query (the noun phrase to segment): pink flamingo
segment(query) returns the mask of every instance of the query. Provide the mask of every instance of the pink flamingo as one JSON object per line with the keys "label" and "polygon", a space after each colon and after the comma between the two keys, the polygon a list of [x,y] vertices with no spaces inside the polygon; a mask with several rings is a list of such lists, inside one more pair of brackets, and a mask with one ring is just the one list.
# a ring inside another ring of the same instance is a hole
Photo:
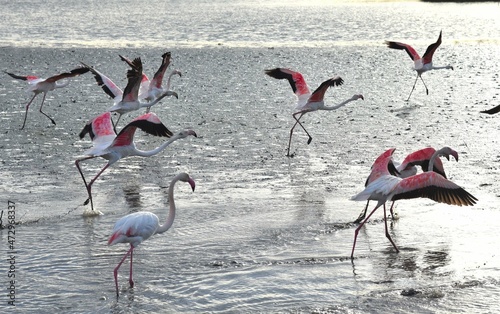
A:
{"label": "pink flamingo", "polygon": [[[93,147],[84,154],[87,156],[76,160],[75,164],[80,173],[86,187],[88,193],[88,197],[84,204],[85,206],[90,200],[92,212],[95,213],[94,210],[91,189],[94,182],[107,168],[119,160],[123,158],[131,156],[150,157],[159,153],[176,140],[190,136],[198,137],[194,130],[186,129],[172,136],[172,134],[154,113],[150,113],[144,114],[136,118],[123,128],[117,135],[112,125],[110,112],[105,112],[88,122],[79,135],[82,139],[88,132],[93,143]],[[138,150],[135,146],[133,139],[137,128],[139,128],[150,135],[166,137],[170,139],[155,149],[148,151]],[[101,157],[109,161],[88,184],[79,165],[81,161],[95,158]]]}
{"label": "pink flamingo", "polygon": [[[379,202],[360,225],[356,228],[351,257],[353,259],[357,237],[360,229],[377,209],[388,201],[395,201],[401,199],[409,199],[423,197],[431,199],[437,202],[461,206],[473,206],[478,199],[456,184],[433,171],[425,172],[405,178],[400,178],[392,174],[390,170],[395,168],[392,157],[395,147],[381,154],[384,156],[379,159],[376,167],[380,170],[379,177],[375,180],[368,184],[364,190],[350,199],[357,201],[375,200]],[[386,211],[384,207],[385,234],[397,252],[400,252],[388,232]],[[433,161],[432,158],[429,164],[429,169],[433,169]]]}
{"label": "pink flamingo", "polygon": [[117,243],[130,243],[130,248],[118,264],[114,269],[114,275],[117,297],[119,296],[118,279],[118,270],[129,254],[130,256],[130,266],[129,281],[130,287],[134,286],[132,275],[133,260],[133,249],[153,235],[166,232],[172,225],[175,217],[176,207],[174,201],[174,185],[179,181],[188,182],[194,193],[195,187],[195,181],[191,179],[187,173],[181,173],[174,177],[170,184],[168,194],[169,206],[169,213],[167,219],[164,224],[160,225],[158,216],[150,212],[137,212],[124,216],[116,222],[111,235],[108,241],[108,245],[113,245]]}
{"label": "pink flamingo", "polygon": [[417,73],[417,76],[407,101],[409,100],[417,82],[418,78],[420,78],[424,85],[426,90],[426,94],[428,95],[428,89],[426,85],[421,76],[425,72],[430,70],[449,69],[453,70],[453,67],[451,65],[441,66],[433,66],[432,59],[434,53],[441,43],[442,30],[439,35],[438,40],[434,43],[428,46],[428,47],[422,58],[419,55],[414,48],[407,44],[391,41],[385,41],[385,44],[390,48],[394,49],[405,50],[414,62],[414,69]]}
{"label": "pink flamingo", "polygon": [[60,80],[68,78],[68,79],[85,73],[89,71],[87,68],[80,67],[74,69],[69,72],[61,73],[50,77],[46,79],[39,78],[36,76],[31,75],[25,76],[16,75],[12,73],[6,72],[5,73],[12,77],[12,78],[27,81],[29,85],[28,91],[34,93],[33,97],[29,101],[26,106],[26,109],[23,124],[20,130],[24,129],[28,113],[28,109],[32,102],[38,94],[43,93],[43,96],[39,111],[49,119],[54,125],[56,124],[54,120],[44,112],[42,110],[43,106],[46,96],[47,92],[52,91],[57,88],[61,88],[67,86],[70,81],[68,80],[62,83],[58,82]]}
{"label": "pink flamingo", "polygon": [[[454,157],[457,162],[458,160],[458,153],[454,150],[448,147],[444,147],[437,151],[431,147],[418,150],[408,155],[401,164],[393,169],[389,168],[390,173],[401,178],[405,178],[417,174],[417,170],[416,166],[420,166],[424,172],[433,171],[441,175],[445,178],[447,178],[445,172],[443,164],[439,157],[445,157],[448,161],[450,155]],[[373,167],[372,170],[365,183],[365,187],[382,175],[385,166],[383,163],[381,167]],[[360,223],[365,218],[369,203],[369,199],[364,209],[354,223]],[[383,153],[375,162],[374,166],[379,164],[385,156]],[[393,209],[394,203],[393,200],[390,210],[391,215],[394,219]],[[433,170],[429,169],[430,160],[433,160]]]}
{"label": "pink flamingo", "polygon": [[361,95],[354,95],[349,99],[335,106],[325,106],[324,100],[324,96],[327,90],[331,86],[339,86],[343,84],[343,79],[338,76],[325,81],[311,94],[309,89],[302,74],[285,68],[274,68],[276,69],[265,70],[265,73],[271,77],[278,79],[287,79],[289,82],[298,100],[296,110],[292,115],[296,122],[291,129],[287,151],[287,157],[294,157],[290,154],[291,138],[292,140],[293,131],[297,124],[300,125],[308,136],[308,144],[310,144],[312,140],[311,136],[300,121],[301,117],[306,113],[321,110],[335,110],[343,106],[352,101],[365,98]]}

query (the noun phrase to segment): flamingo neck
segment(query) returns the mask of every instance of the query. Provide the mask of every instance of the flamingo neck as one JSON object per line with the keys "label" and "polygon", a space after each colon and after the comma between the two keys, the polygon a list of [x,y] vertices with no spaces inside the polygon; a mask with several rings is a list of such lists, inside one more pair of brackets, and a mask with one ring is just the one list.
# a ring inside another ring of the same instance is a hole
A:
{"label": "flamingo neck", "polygon": [[169,140],[158,147],[152,150],[148,151],[137,150],[136,148],[135,155],[143,157],[149,157],[157,154],[163,150],[172,143],[177,140],[181,138],[178,134],[177,134],[172,137]]}
{"label": "flamingo neck", "polygon": [[454,68],[450,65],[445,65],[447,66],[432,66],[432,70],[448,69],[452,69]]}
{"label": "flamingo neck", "polygon": [[174,187],[176,183],[179,179],[179,175],[177,175],[172,181],[169,187],[168,195],[169,205],[169,211],[167,219],[164,224],[160,225],[156,231],[155,234],[160,234],[168,230],[172,225],[175,218],[176,206],[175,207],[174,196]]}
{"label": "flamingo neck", "polygon": [[351,98],[337,105],[333,106],[324,106],[320,109],[323,110],[334,110],[338,109],[343,106],[344,106],[348,103],[354,100],[354,98]]}
{"label": "flamingo neck", "polygon": [[435,159],[442,153],[438,150],[434,152],[429,161],[428,170],[432,172],[433,170]]}
{"label": "flamingo neck", "polygon": [[178,73],[176,71],[172,71],[169,75],[169,77],[168,77],[165,90],[170,90],[171,82],[172,75],[173,76]]}

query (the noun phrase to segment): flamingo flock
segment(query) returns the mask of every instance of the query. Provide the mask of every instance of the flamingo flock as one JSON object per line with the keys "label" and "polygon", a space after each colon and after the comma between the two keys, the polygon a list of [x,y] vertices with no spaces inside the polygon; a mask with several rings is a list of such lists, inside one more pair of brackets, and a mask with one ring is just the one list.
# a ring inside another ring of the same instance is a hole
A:
{"label": "flamingo flock", "polygon": [[[191,136],[196,138],[198,133],[188,128],[175,133],[169,130],[156,114],[150,111],[152,107],[168,96],[178,98],[178,94],[170,88],[172,76],[182,76],[181,70],[173,70],[167,74],[167,70],[171,62],[171,51],[161,55],[161,63],[151,80],[144,72],[141,57],[129,59],[119,54],[119,58],[128,66],[126,71],[127,83],[123,90],[108,77],[95,68],[82,62],[80,67],[48,78],[44,80],[31,75],[23,76],[6,72],[11,78],[27,81],[30,85],[29,91],[35,93],[27,104],[21,129],[25,128],[29,107],[38,94],[44,93],[39,111],[54,123],[56,122],[42,110],[46,95],[49,91],[67,86],[70,79],[88,72],[92,73],[97,84],[112,100],[112,105],[98,115],[90,119],[79,134],[80,139],[84,139],[88,134],[93,146],[83,153],[83,156],[75,160],[75,165],[84,183],[86,194],[85,206],[90,203],[90,213],[97,215],[102,214],[94,205],[92,189],[97,179],[111,166],[120,160],[129,157],[151,157],[160,153],[174,142]],[[395,201],[418,198],[427,198],[437,202],[460,206],[473,206],[478,199],[458,185],[447,178],[440,156],[449,160],[451,155],[458,162],[458,153],[448,146],[437,150],[429,146],[411,153],[399,164],[392,159],[396,148],[387,149],[374,161],[363,190],[352,197],[351,201],[367,201],[365,208],[354,222],[360,225],[356,226],[351,256],[353,260],[359,232],[378,208],[383,207],[384,213],[385,234],[396,252],[400,251],[388,232],[386,202],[392,202],[390,213],[394,220],[393,206]],[[107,244],[128,243],[130,247],[113,270],[116,293],[119,297],[118,271],[127,258],[130,257],[129,286],[133,288],[133,251],[140,244],[154,235],[164,233],[173,225],[176,209],[174,198],[174,187],[178,181],[188,183],[194,193],[196,182],[186,173],[180,173],[171,180],[168,192],[169,206],[168,215],[164,223],[160,225],[160,219],[152,213],[143,211],[129,214],[117,220]],[[339,76],[334,76],[324,80],[312,93],[301,73],[287,68],[277,67],[263,71],[266,75],[274,79],[288,81],[297,100],[292,117],[294,122],[290,129],[286,157],[294,157],[295,153],[291,153],[291,144],[294,131],[298,124],[308,137],[307,144],[311,143],[313,138],[300,119],[307,113],[323,110],[333,111],[359,99],[365,100],[363,95],[356,93],[351,97],[335,105],[326,106],[325,95],[330,88],[337,90],[344,85],[344,80]],[[429,46],[422,58],[410,45],[392,41],[385,41],[387,48],[405,50],[413,61],[417,76],[407,100],[408,102],[420,77],[428,95],[428,89],[421,76],[425,71],[454,68],[450,65],[439,67],[433,65],[432,58],[442,41],[441,31],[438,40]],[[161,145],[151,150],[145,151],[136,148],[134,140],[137,128],[150,135],[167,139]],[[82,162],[99,157],[105,159],[107,163],[88,181],[82,169]],[[122,115],[140,110],[145,107],[145,113],[140,114],[118,131],[118,125]],[[377,201],[375,207],[367,214],[370,201]],[[500,109],[495,108],[484,112],[492,114],[500,111]],[[119,114],[115,123],[112,119],[112,113]]]}

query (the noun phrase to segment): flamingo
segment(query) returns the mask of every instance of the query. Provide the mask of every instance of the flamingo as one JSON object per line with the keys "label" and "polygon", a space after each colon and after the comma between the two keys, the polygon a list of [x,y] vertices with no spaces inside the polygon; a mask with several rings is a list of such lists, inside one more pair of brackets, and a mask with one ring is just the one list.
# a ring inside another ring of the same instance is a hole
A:
{"label": "flamingo", "polygon": [[301,117],[306,113],[321,110],[335,110],[343,106],[352,101],[359,99],[364,99],[363,95],[358,94],[335,106],[325,106],[324,100],[324,96],[329,86],[339,86],[343,84],[343,79],[338,76],[331,78],[325,81],[311,94],[306,82],[302,74],[285,68],[273,68],[275,69],[265,70],[265,73],[271,77],[278,79],[288,79],[293,91],[297,97],[297,105],[295,109],[296,110],[292,115],[296,122],[291,129],[287,151],[287,157],[293,157],[290,152],[291,141],[294,129],[298,123],[309,137],[307,143],[310,144],[312,140],[311,136],[300,121]]}
{"label": "flamingo", "polygon": [[[182,131],[172,136],[172,132],[161,122],[157,115],[151,112],[140,116],[134,119],[117,134],[114,130],[111,120],[111,116],[110,112],[105,112],[88,122],[79,135],[82,140],[88,132],[93,143],[93,147],[85,153],[86,156],[76,160],[75,164],[85,184],[88,193],[88,197],[84,204],[85,206],[90,200],[92,213],[96,213],[94,209],[91,190],[93,184],[100,175],[110,166],[119,160],[123,158],[131,156],[150,157],[159,153],[176,140],[190,136],[198,137],[194,130],[188,129]],[[138,150],[135,146],[133,139],[137,128],[139,128],[150,135],[165,137],[170,139],[153,150],[147,151]],[[101,157],[109,161],[88,184],[80,167],[80,161]]]}
{"label": "flamingo", "polygon": [[130,256],[130,268],[129,281],[130,287],[134,286],[132,275],[132,258],[134,248],[153,235],[166,232],[172,225],[175,217],[176,207],[174,201],[174,186],[178,180],[189,183],[194,193],[195,187],[195,181],[186,173],[180,173],[173,178],[170,184],[168,192],[169,208],[169,213],[167,219],[164,224],[160,225],[158,217],[154,213],[142,211],[130,214],[123,217],[116,222],[111,235],[108,241],[108,245],[113,245],[117,243],[130,243],[130,248],[118,264],[114,269],[114,275],[117,297],[119,296],[118,279],[118,270],[129,254]]}
{"label": "flamingo", "polygon": [[[139,97],[139,90],[142,80],[143,75],[142,70],[142,62],[140,58],[135,58],[132,62],[131,69],[128,70],[127,73],[128,82],[123,94],[122,99],[120,102],[114,104],[108,111],[113,112],[117,112],[119,116],[115,125],[116,126],[122,115],[125,113],[137,110],[144,107],[150,107],[156,104],[162,99],[167,96],[173,96],[178,97],[176,93],[168,90],[159,96],[154,100],[150,102],[144,103],[140,102]],[[122,60],[126,58],[124,58],[121,55]]]}
{"label": "flamingo", "polygon": [[33,97],[29,101],[26,106],[26,109],[23,124],[20,130],[24,129],[28,113],[29,107],[35,98],[38,94],[43,93],[43,96],[39,111],[49,119],[56,126],[56,122],[42,110],[46,95],[49,91],[53,91],[57,88],[62,88],[68,85],[70,81],[68,80],[62,83],[59,80],[71,78],[85,73],[89,71],[88,69],[81,67],[73,69],[69,72],[66,72],[55,75],[45,79],[32,75],[24,76],[18,75],[5,71],[5,73],[12,77],[12,78],[27,81],[29,85],[28,91],[34,93]]}
{"label": "flamingo", "polygon": [[428,46],[428,47],[422,58],[419,55],[414,48],[407,44],[391,41],[385,41],[385,44],[390,48],[394,49],[405,50],[414,62],[414,70],[418,73],[412,89],[408,97],[407,102],[409,100],[417,82],[418,78],[420,78],[424,85],[426,90],[426,94],[428,95],[428,89],[426,85],[421,76],[425,72],[432,70],[449,69],[453,70],[453,66],[449,65],[443,66],[433,66],[432,59],[434,53],[441,43],[442,32],[441,30],[438,39],[436,42]]}
{"label": "flamingo", "polygon": [[[437,202],[461,206],[473,206],[478,199],[472,195],[458,185],[439,174],[433,171],[425,172],[405,178],[401,178],[393,175],[390,169],[395,167],[392,161],[392,155],[395,149],[395,147],[383,153],[384,157],[379,160],[377,166],[380,170],[379,177],[375,180],[368,184],[364,190],[351,198],[351,200],[359,201],[374,200],[378,201],[377,205],[356,229],[354,239],[351,257],[353,259],[357,237],[360,229],[377,209],[388,201],[395,201],[401,199],[409,199],[423,197],[431,199]],[[397,252],[399,251],[389,234],[387,224],[386,210],[384,205],[385,234]],[[433,159],[429,163],[429,169],[433,169]]]}
{"label": "flamingo", "polygon": [[[458,160],[458,153],[454,150],[448,147],[444,147],[437,151],[433,147],[429,147],[415,151],[407,156],[406,156],[402,163],[394,169],[390,169],[391,174],[399,177],[404,178],[417,174],[417,170],[416,166],[420,166],[424,172],[433,171],[441,175],[445,178],[447,178],[445,172],[443,164],[439,157],[445,157],[448,161],[450,155],[454,157],[457,162]],[[382,154],[374,163],[372,170],[365,183],[365,187],[382,175],[385,165],[383,163],[381,167],[377,167],[379,163],[382,163],[385,156]],[[365,218],[369,203],[369,199],[364,209],[354,223],[360,223]],[[393,212],[394,201],[393,200],[390,210],[391,216],[394,217]],[[433,160],[433,170],[429,169],[430,160]]]}

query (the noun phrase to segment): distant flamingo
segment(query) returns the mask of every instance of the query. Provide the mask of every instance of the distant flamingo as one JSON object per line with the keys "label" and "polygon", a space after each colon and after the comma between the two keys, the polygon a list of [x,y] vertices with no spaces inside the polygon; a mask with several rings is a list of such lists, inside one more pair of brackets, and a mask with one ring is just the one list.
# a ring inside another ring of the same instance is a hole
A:
{"label": "distant flamingo", "polygon": [[[197,137],[197,134],[192,130],[188,129],[180,132],[171,137],[172,134],[154,113],[147,113],[136,118],[127,125],[116,135],[112,125],[110,112],[105,112],[87,123],[79,135],[82,139],[88,132],[93,143],[93,147],[84,154],[88,156],[76,160],[75,164],[81,175],[86,187],[88,193],[88,197],[84,204],[85,206],[90,200],[92,212],[94,210],[91,189],[94,182],[107,168],[119,160],[123,158],[131,156],[150,157],[159,153],[176,140],[184,138],[190,135]],[[141,151],[136,148],[133,140],[135,132],[138,127],[145,132],[155,136],[170,137],[170,139],[155,149],[148,151]],[[81,161],[101,157],[109,161],[87,185],[87,183],[79,165]]]}
{"label": "distant flamingo", "polygon": [[193,192],[195,191],[195,181],[191,179],[187,173],[181,173],[174,177],[170,184],[168,193],[169,211],[168,217],[164,224],[160,225],[158,216],[150,212],[136,212],[125,216],[118,220],[115,225],[111,236],[108,241],[108,245],[112,245],[118,243],[130,243],[130,248],[118,264],[114,270],[114,275],[117,297],[119,296],[118,277],[118,270],[129,254],[130,256],[130,268],[129,281],[130,287],[134,286],[132,275],[132,257],[134,248],[155,234],[160,234],[166,232],[172,225],[175,217],[176,207],[174,201],[174,186],[177,181],[189,182]]}
{"label": "distant flamingo", "polygon": [[292,115],[296,122],[291,129],[287,151],[287,157],[294,157],[290,154],[291,138],[292,140],[293,131],[297,124],[301,126],[308,136],[308,145],[312,141],[312,137],[305,128],[300,121],[301,117],[306,113],[319,110],[335,110],[343,106],[352,101],[359,99],[364,99],[362,95],[354,95],[349,99],[335,106],[325,106],[324,101],[324,96],[329,86],[339,86],[343,84],[343,79],[338,76],[325,81],[311,94],[309,89],[302,74],[285,68],[274,68],[276,69],[265,70],[265,73],[271,77],[278,79],[288,79],[293,91],[298,99],[296,110]]}
{"label": "distant flamingo", "polygon": [[131,61],[120,55],[120,58],[128,63],[131,68],[127,72],[128,82],[124,91],[122,93],[122,90],[106,76],[94,69],[82,63],[85,66],[93,73],[97,83],[110,97],[114,99],[115,103],[108,111],[112,112],[116,112],[120,115],[114,125],[115,129],[121,117],[125,113],[137,110],[146,107],[151,107],[167,96],[173,96],[178,97],[176,93],[171,91],[166,91],[158,96],[155,100],[146,103],[139,100],[139,90],[142,84],[148,81],[147,76],[144,75],[142,71],[142,62],[140,58],[137,58]]}
{"label": "distant flamingo", "polygon": [[430,70],[449,69],[453,70],[453,66],[449,65],[437,67],[432,65],[432,58],[434,53],[441,43],[442,31],[441,31],[438,39],[434,44],[429,45],[423,57],[421,58],[414,48],[407,44],[401,43],[400,42],[386,41],[385,44],[390,48],[394,49],[405,50],[414,62],[414,70],[418,73],[412,89],[408,97],[407,102],[409,100],[419,77],[421,79],[426,89],[426,93],[428,96],[428,89],[426,85],[421,76],[425,72]]}
{"label": "distant flamingo", "polygon": [[[366,222],[377,209],[388,201],[394,201],[402,199],[409,199],[423,197],[431,199],[435,201],[452,205],[465,206],[473,206],[478,199],[459,186],[435,172],[426,172],[411,176],[403,179],[393,175],[389,169],[395,167],[392,165],[392,155],[394,148],[383,153],[384,157],[378,164],[381,171],[380,176],[375,180],[366,186],[364,190],[350,199],[357,201],[375,200],[378,201],[377,205],[360,225],[356,228],[353,246],[351,256],[352,260],[357,238],[359,231]],[[387,224],[386,210],[384,205],[385,234],[397,252],[399,251],[389,234]],[[433,169],[433,161],[432,158],[429,164],[429,169]],[[386,168],[383,168],[384,164]]]}
{"label": "distant flamingo", "polygon": [[[408,155],[399,166],[397,166],[393,169],[389,168],[390,173],[401,178],[405,178],[417,174],[416,166],[420,166],[424,172],[431,171],[429,168],[430,161],[433,160],[433,171],[441,175],[445,178],[447,178],[445,173],[443,164],[439,157],[444,157],[449,160],[449,156],[452,155],[458,162],[458,153],[454,150],[448,147],[444,147],[437,151],[433,147],[428,147],[416,151]],[[371,172],[365,183],[365,187],[370,183],[376,180],[383,174],[386,167],[384,163],[385,154],[382,154],[375,162]],[[354,223],[360,223],[365,218],[369,203],[369,199],[364,209]],[[391,216],[394,217],[393,212],[394,201],[393,200],[390,210]],[[377,167],[379,163],[383,163],[381,167]]]}
{"label": "distant flamingo", "polygon": [[[128,70],[127,74],[128,82],[123,94],[121,102],[115,103],[116,104],[107,110],[113,112],[119,113],[119,116],[115,124],[115,128],[123,114],[129,112],[137,110],[141,108],[153,106],[166,96],[172,96],[178,97],[176,93],[171,91],[166,91],[151,102],[144,103],[140,102],[138,95],[143,76],[142,73],[142,62],[140,58],[135,58],[132,62],[132,67]],[[124,59],[121,55],[120,57]]]}
{"label": "distant flamingo", "polygon": [[35,76],[31,75],[25,76],[16,75],[12,73],[6,72],[5,73],[12,77],[12,78],[27,81],[30,86],[28,89],[29,92],[33,92],[34,94],[27,104],[23,124],[20,130],[24,129],[28,113],[29,107],[34,99],[38,94],[43,93],[43,98],[40,107],[39,111],[49,119],[55,125],[55,121],[45,113],[42,110],[43,106],[46,96],[47,92],[52,91],[57,88],[61,88],[67,86],[70,81],[68,80],[62,83],[58,82],[59,80],[64,79],[71,78],[85,73],[90,71],[86,68],[79,67],[67,72],[55,75],[46,79],[39,78]]}

